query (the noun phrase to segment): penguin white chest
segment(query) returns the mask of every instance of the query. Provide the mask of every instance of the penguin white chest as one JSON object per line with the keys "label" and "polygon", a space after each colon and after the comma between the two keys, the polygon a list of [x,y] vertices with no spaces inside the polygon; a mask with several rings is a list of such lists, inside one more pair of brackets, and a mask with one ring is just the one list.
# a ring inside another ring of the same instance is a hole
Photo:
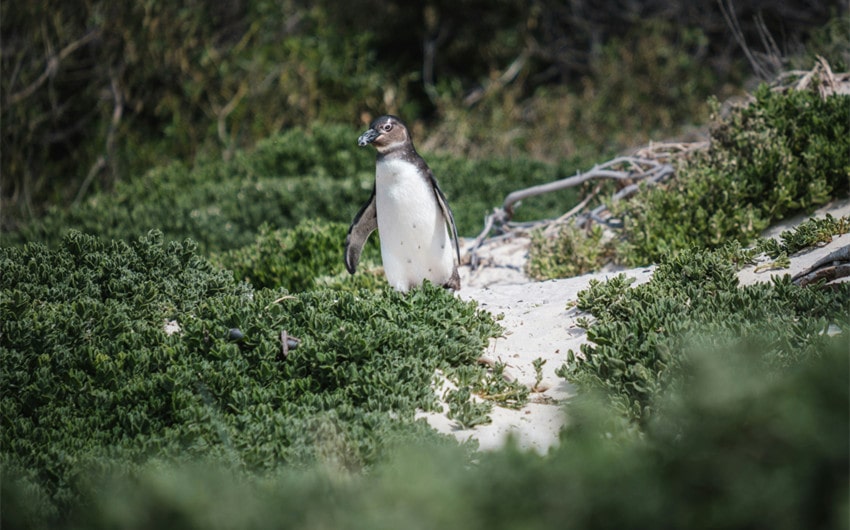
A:
{"label": "penguin white chest", "polygon": [[427,177],[419,172],[416,166],[403,160],[379,161],[376,168],[376,207],[383,265],[388,282],[397,290],[406,291],[427,279],[440,286],[450,280],[454,267],[453,249],[444,218],[433,187]]}

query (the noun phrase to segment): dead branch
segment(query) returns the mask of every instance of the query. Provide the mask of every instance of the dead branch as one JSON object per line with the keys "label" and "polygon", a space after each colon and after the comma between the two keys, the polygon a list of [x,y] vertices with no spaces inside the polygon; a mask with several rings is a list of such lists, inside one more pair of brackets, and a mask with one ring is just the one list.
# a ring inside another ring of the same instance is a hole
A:
{"label": "dead branch", "polygon": [[770,79],[772,77],[771,73],[759,59],[755,56],[747,42],[734,9],[734,2],[731,0],[718,0],[718,5],[725,21],[731,32],[733,37],[741,48],[744,54],[757,76],[764,80]]}
{"label": "dead branch", "polygon": [[115,160],[115,136],[123,114],[124,108],[124,100],[123,93],[120,88],[117,74],[113,73],[110,77],[110,90],[113,100],[113,111],[110,124],[105,141],[105,154],[100,155],[90,169],[87,175],[79,189],[73,202],[73,206],[77,206],[85,196],[95,176],[110,165],[114,177],[116,173]]}
{"label": "dead branch", "polygon": [[[592,180],[617,180],[629,183],[611,197],[611,203],[630,197],[639,191],[638,182],[645,182],[652,185],[662,182],[674,174],[674,168],[669,164],[649,156],[622,156],[596,166],[587,172],[553,182],[528,188],[510,193],[504,200],[502,207],[494,209],[492,213],[485,218],[484,228],[464,252],[470,256],[469,261],[474,270],[479,262],[477,252],[482,246],[504,238],[510,238],[538,228],[543,228],[550,231],[556,226],[560,226],[578,216],[601,191],[601,183],[576,206],[556,219],[550,219],[518,223],[511,220],[515,206],[523,199],[576,186]],[[608,207],[604,203],[583,216],[587,219],[617,227],[617,222],[601,218]],[[498,235],[490,237],[494,230]],[[675,144],[683,146],[687,144]]]}
{"label": "dead branch", "polygon": [[593,191],[589,194],[578,204],[573,208],[553,221],[546,227],[545,232],[546,235],[552,235],[555,230],[584,209],[598,194],[601,190],[602,186],[601,184],[595,187]]}
{"label": "dead branch", "polygon": [[834,251],[819,260],[806,270],[804,270],[792,277],[792,282],[797,285],[803,287],[821,280],[825,282],[829,282],[836,279],[850,276],[850,245],[846,245]]}
{"label": "dead branch", "polygon": [[472,107],[487,95],[503,88],[511,83],[520,73],[531,55],[529,49],[524,49],[516,59],[509,65],[507,69],[496,78],[488,83],[485,87],[475,90],[464,98],[464,105],[468,107]]}
{"label": "dead branch", "polygon": [[[600,165],[596,166],[587,172],[553,182],[532,187],[510,193],[503,202],[502,209],[506,214],[508,221],[513,215],[514,205],[524,199],[542,194],[574,187],[591,180],[600,179],[610,179],[624,181],[631,181],[642,180],[660,174],[665,176],[672,174],[673,170],[670,166],[649,158],[627,157],[619,157]],[[619,170],[611,169],[625,164],[631,166],[632,170]]]}
{"label": "dead branch", "polygon": [[829,64],[823,57],[818,55],[816,65],[809,71],[796,70],[788,71],[778,76],[772,84],[772,91],[777,92],[784,92],[789,90],[800,91],[812,89],[813,83],[822,99],[835,94],[850,94],[850,73],[834,73]]}
{"label": "dead branch", "polygon": [[233,144],[227,132],[226,123],[228,116],[232,113],[243,98],[247,95],[248,91],[247,83],[243,82],[239,86],[238,90],[232,99],[221,108],[213,108],[217,116],[217,130],[218,136],[225,149],[223,159],[228,160],[231,158],[233,150]]}
{"label": "dead branch", "polygon": [[[482,261],[478,252],[485,246],[499,243],[512,238],[527,236],[531,230],[542,229],[547,236],[554,235],[557,228],[570,221],[581,227],[587,227],[592,221],[616,230],[623,227],[622,220],[612,218],[608,209],[609,205],[632,197],[643,187],[658,185],[675,175],[674,161],[690,157],[695,152],[707,149],[711,143],[707,141],[695,142],[673,142],[651,143],[631,156],[618,157],[579,174],[553,182],[515,191],[506,196],[501,207],[494,208],[492,213],[485,217],[484,228],[464,251],[474,271]],[[613,179],[627,184],[589,212],[585,211],[602,190],[601,182],[572,209],[557,218],[523,222],[511,221],[515,209],[521,200],[538,195],[577,186],[593,180],[603,181]],[[850,73],[834,73],[824,59],[819,57],[816,66],[811,71],[791,71],[777,77],[773,90],[818,90],[822,97],[837,93],[850,93]],[[816,280],[850,275],[850,261],[847,257],[850,250],[849,246],[837,254],[828,256],[820,268],[802,273],[793,280],[802,284]]]}
{"label": "dead branch", "polygon": [[79,39],[68,44],[57,54],[50,53],[46,59],[45,68],[42,74],[32,83],[25,88],[8,96],[7,100],[7,104],[14,105],[30,96],[58,71],[61,62],[78,49],[96,38],[100,36],[100,30],[96,29],[91,31]]}

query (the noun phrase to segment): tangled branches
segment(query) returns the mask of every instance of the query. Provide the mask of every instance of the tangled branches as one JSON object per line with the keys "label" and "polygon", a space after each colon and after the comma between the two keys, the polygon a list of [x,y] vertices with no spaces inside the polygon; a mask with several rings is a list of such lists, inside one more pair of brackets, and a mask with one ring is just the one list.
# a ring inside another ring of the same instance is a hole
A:
{"label": "tangled branches", "polygon": [[[616,229],[622,226],[621,221],[610,216],[608,205],[629,198],[638,192],[640,185],[655,185],[668,179],[676,173],[670,161],[673,152],[679,154],[704,147],[707,143],[701,142],[694,144],[662,144],[652,145],[631,156],[621,156],[594,167],[586,172],[556,181],[515,191],[506,196],[501,207],[497,207],[485,220],[484,228],[467,249],[475,263],[475,252],[486,243],[529,232],[532,228],[552,231],[569,222],[573,222],[582,227],[594,222]],[[578,186],[590,181],[600,181],[589,194],[573,208],[556,219],[539,220],[528,222],[512,222],[515,208],[525,199],[536,196]],[[621,183],[622,187],[605,201],[588,211],[589,206],[599,194],[602,188],[602,182],[612,180]]]}

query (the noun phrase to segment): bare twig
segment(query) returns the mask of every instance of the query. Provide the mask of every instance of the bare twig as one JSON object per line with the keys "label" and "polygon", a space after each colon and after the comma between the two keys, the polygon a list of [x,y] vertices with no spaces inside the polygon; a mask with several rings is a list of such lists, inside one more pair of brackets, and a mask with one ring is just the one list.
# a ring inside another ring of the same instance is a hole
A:
{"label": "bare twig", "polygon": [[850,72],[838,73],[833,72],[828,62],[822,57],[818,55],[816,65],[809,71],[793,70],[780,74],[772,84],[772,90],[776,92],[783,92],[789,90],[799,91],[812,89],[812,83],[817,83],[816,88],[822,99],[834,94],[850,94]]}
{"label": "bare twig", "polygon": [[79,39],[68,44],[57,54],[49,53],[46,59],[44,72],[32,83],[25,88],[8,96],[7,100],[7,104],[11,105],[16,104],[34,93],[39,88],[52,76],[58,71],[61,62],[78,49],[101,35],[98,29],[91,31]]}
{"label": "bare twig", "polygon": [[747,59],[757,76],[764,80],[770,79],[771,75],[760,61],[755,56],[747,43],[734,9],[734,5],[732,0],[718,0],[718,4],[721,12],[735,40],[741,48]]}
{"label": "bare twig", "polygon": [[113,177],[116,173],[115,162],[115,135],[123,115],[124,105],[124,100],[117,76],[114,73],[110,78],[110,89],[114,103],[112,117],[105,141],[105,155],[100,155],[91,168],[79,189],[73,202],[73,206],[77,206],[85,196],[95,176],[108,166],[111,162]]}
{"label": "bare twig", "polygon": [[792,277],[792,282],[802,287],[821,280],[829,282],[838,278],[842,278],[850,275],[850,245],[847,245],[832,252],[819,260],[806,270],[799,273]]}
{"label": "bare twig", "polygon": [[107,165],[106,159],[104,155],[100,155],[90,169],[81,185],[73,202],[73,206],[77,206],[85,195],[89,187],[93,180]]}
{"label": "bare twig", "polygon": [[495,79],[486,84],[487,85],[472,92],[464,98],[464,104],[468,107],[472,107],[487,95],[493,92],[501,89],[509,84],[519,75],[531,55],[528,49],[524,49],[520,54],[508,67],[504,72]]}
{"label": "bare twig", "polygon": [[[553,182],[516,191],[508,195],[503,202],[502,209],[507,215],[508,220],[512,217],[514,205],[521,200],[538,195],[577,186],[587,181],[596,179],[637,180],[651,176],[661,171],[665,173],[672,172],[672,168],[653,159],[632,157],[619,157],[596,167],[587,172]],[[625,164],[632,166],[632,171],[608,169]]]}
{"label": "bare twig", "polygon": [[553,231],[562,225],[568,220],[577,214],[587,206],[598,194],[601,190],[601,184],[596,186],[592,192],[573,208],[550,223],[545,231],[546,235],[551,235]]}
{"label": "bare twig", "polygon": [[235,109],[248,92],[247,83],[243,82],[239,86],[236,93],[230,101],[220,109],[216,109],[217,119],[217,131],[219,138],[225,149],[223,156],[224,160],[228,160],[232,157],[233,146],[232,142],[227,133],[226,126],[226,121],[228,117]]}
{"label": "bare twig", "polygon": [[[612,202],[629,197],[637,192],[639,188],[637,182],[646,182],[652,185],[659,183],[674,174],[674,169],[670,164],[659,161],[650,154],[638,156],[622,156],[596,166],[587,172],[553,182],[528,188],[510,193],[504,200],[502,207],[494,209],[492,213],[485,218],[484,228],[466,249],[464,253],[469,255],[469,265],[476,270],[480,261],[478,253],[483,246],[521,235],[538,228],[543,228],[549,231],[575,217],[599,194],[602,188],[601,182],[577,205],[558,218],[524,222],[512,222],[513,209],[520,200],[542,194],[573,187],[592,180],[618,180],[629,184],[612,196]],[[608,208],[605,203],[582,217],[614,227],[618,227],[620,223],[601,217]],[[674,144],[679,147],[687,144]],[[490,236],[495,231],[498,235]]]}

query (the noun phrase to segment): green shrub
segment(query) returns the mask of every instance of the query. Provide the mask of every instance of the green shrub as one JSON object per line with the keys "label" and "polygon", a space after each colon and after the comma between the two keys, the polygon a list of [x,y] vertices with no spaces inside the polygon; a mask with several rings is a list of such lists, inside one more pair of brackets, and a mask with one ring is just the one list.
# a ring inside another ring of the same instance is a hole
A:
{"label": "green shrub", "polygon": [[768,238],[759,239],[754,247],[756,251],[764,252],[774,259],[782,255],[788,256],[810,247],[831,242],[834,236],[850,232],[850,216],[836,218],[829,214],[822,218],[811,218],[798,225],[791,230],[786,230],[780,233],[778,239]]}
{"label": "green shrub", "polygon": [[258,473],[236,469],[214,457],[177,464],[152,460],[127,475],[75,464],[82,479],[81,498],[70,516],[50,526],[42,515],[30,513],[36,493],[21,480],[3,474],[4,523],[16,527],[162,529],[295,527],[302,528],[463,528],[476,529],[771,528],[780,530],[804,528],[845,529],[848,521],[848,445],[850,386],[846,341],[831,341],[816,356],[795,369],[768,374],[746,358],[760,358],[758,351],[698,355],[690,360],[688,385],[656,397],[655,406],[664,412],[651,421],[642,437],[624,431],[622,420],[591,394],[582,394],[569,405],[570,426],[562,434],[562,445],[544,456],[509,448],[471,456],[455,446],[397,438],[385,458],[364,474],[342,475],[322,467]]}
{"label": "green shrub", "polygon": [[[342,249],[348,228],[345,224],[307,221],[298,224],[295,228],[271,231],[268,225],[263,225],[253,244],[215,256],[211,259],[222,267],[233,271],[236,280],[247,280],[254,288],[283,288],[292,292],[308,290],[316,287],[316,280],[324,276],[340,275],[344,270]],[[377,238],[366,246],[362,269],[371,261],[378,260]]]}
{"label": "green shrub", "polygon": [[53,246],[72,228],[107,239],[134,239],[153,229],[161,230],[168,239],[181,240],[189,237],[198,242],[201,251],[228,250],[250,244],[263,222],[275,227],[291,227],[306,218],[323,218],[335,221],[350,221],[370,192],[374,164],[369,154],[355,147],[356,130],[337,126],[311,130],[295,129],[263,141],[251,152],[240,152],[229,162],[204,162],[191,169],[177,163],[149,171],[143,178],[119,184],[114,193],[95,195],[79,207],[67,211],[57,208],[43,218],[22,227],[20,231],[9,235],[11,242],[41,241]]}
{"label": "green shrub", "polygon": [[532,231],[531,246],[532,250],[526,263],[526,273],[532,278],[541,279],[573,277],[595,270],[599,265],[611,259],[614,254],[615,245],[611,238],[606,236],[602,226],[594,225],[588,230],[577,228],[573,223],[562,226],[555,235],[549,236],[542,230]]}
{"label": "green shrub", "polygon": [[676,175],[668,183],[644,188],[632,198],[612,205],[613,215],[624,220],[624,228],[612,250],[601,242],[599,230],[563,230],[554,238],[534,237],[530,249],[529,265],[534,277],[542,279],[570,275],[596,269],[610,261],[635,266],[656,262],[690,248],[717,248],[736,242],[740,245],[750,244],[772,223],[796,212],[808,211],[848,192],[850,183],[850,96],[839,95],[822,98],[816,90],[776,92],[762,84],[755,94],[755,100],[747,106],[733,109],[727,117],[717,118],[712,128],[710,148],[679,160]]}
{"label": "green shrub", "polygon": [[[77,503],[85,482],[79,474],[81,466],[126,473],[152,458],[166,462],[202,457],[216,459],[235,469],[262,471],[320,462],[343,469],[358,469],[377,462],[395,436],[434,437],[435,433],[413,418],[416,408],[430,409],[436,401],[430,385],[436,369],[473,363],[498,328],[491,317],[439,287],[427,285],[404,296],[392,290],[315,290],[292,294],[282,289],[253,289],[197,255],[193,243],[166,242],[158,232],[131,242],[104,242],[72,231],[57,250],[38,244],[0,249],[0,376],[5,390],[0,398],[0,462],[10,477],[20,475],[39,499],[38,513],[60,516]],[[302,342],[286,356],[281,337],[282,331]],[[180,327],[175,333],[165,332],[168,321]]]}
{"label": "green shrub", "polygon": [[[583,131],[584,141],[616,151],[635,147],[660,136],[670,135],[678,127],[682,129],[705,123],[709,109],[705,102],[712,95],[723,97],[714,71],[704,67],[702,55],[707,52],[708,40],[703,30],[696,27],[683,28],[674,23],[660,20],[648,20],[639,24],[627,34],[613,38],[602,47],[599,59],[592,64],[590,74],[584,80],[580,101],[573,108],[579,130]],[[735,67],[724,73],[733,78],[736,73]]]}
{"label": "green shrub", "polygon": [[824,58],[830,66],[833,72],[847,72],[850,68],[850,36],[846,30],[850,20],[850,15],[845,11],[843,15],[837,13],[831,20],[819,27],[813,29],[806,40],[805,52],[791,57],[790,62],[793,67],[799,69],[811,68],[811,64],[820,57]]}
{"label": "green shrub", "polygon": [[776,93],[763,84],[755,93],[755,102],[745,107],[734,109],[729,117],[716,123],[712,129],[710,148],[679,165],[676,177],[668,184],[645,189],[631,200],[617,207],[618,213],[624,216],[626,244],[619,259],[631,265],[657,261],[664,256],[694,246],[716,248],[734,240],[745,244],[753,239],[771,223],[795,212],[807,211],[847,192],[850,185],[850,96],[834,96],[823,98],[814,90]]}
{"label": "green shrub", "polygon": [[[8,38],[2,65],[15,73],[2,79],[4,94],[30,93],[20,99],[10,98],[3,107],[3,142],[12,147],[3,156],[3,196],[25,213],[28,207],[38,212],[47,204],[65,207],[87,191],[108,190],[117,183],[141,178],[146,169],[177,159],[192,163],[197,155],[226,159],[236,148],[245,147],[284,128],[331,120],[353,124],[362,111],[381,106],[391,72],[376,61],[370,33],[360,31],[343,35],[330,22],[325,6],[282,5],[262,0],[224,6],[211,1],[196,1],[189,5],[171,5],[149,0],[120,5],[97,0],[77,5],[32,4],[3,10],[3,29]],[[408,79],[400,78],[391,83],[400,100],[406,99]],[[50,82],[36,82],[50,61]],[[104,162],[99,170],[85,177],[100,156]],[[47,22],[42,15],[46,10],[56,15]]]}
{"label": "green shrub", "polygon": [[[21,244],[28,241],[39,241],[55,246],[69,230],[75,229],[106,239],[134,239],[153,229],[160,230],[169,241],[193,238],[203,252],[227,251],[248,245],[255,239],[259,227],[265,224],[272,228],[290,228],[307,219],[349,223],[369,196],[374,182],[374,152],[356,147],[357,130],[349,127],[318,125],[309,130],[293,129],[260,142],[254,150],[239,151],[229,162],[214,161],[200,162],[193,168],[175,164],[151,170],[141,178],[118,184],[114,193],[96,194],[79,206],[70,210],[54,209],[41,219],[21,226],[17,232],[1,234],[4,244]],[[453,209],[460,234],[474,235],[482,228],[484,217],[512,191],[564,177],[574,171],[567,163],[559,166],[536,162],[526,158],[476,161],[451,157],[426,155]],[[575,193],[569,192],[529,200],[518,211],[518,219],[550,217],[575,203]]]}
{"label": "green shrub", "polygon": [[850,284],[840,284],[833,289],[801,288],[793,285],[787,275],[767,283],[739,287],[735,266],[722,251],[689,250],[670,257],[660,264],[649,282],[632,288],[625,276],[620,275],[604,283],[593,280],[588,289],[579,293],[578,308],[591,313],[596,320],[587,322],[588,343],[582,345],[580,355],[570,350],[567,363],[559,371],[560,375],[586,388],[601,387],[608,391],[613,407],[631,420],[644,424],[653,416],[652,400],[674,382],[682,382],[681,366],[691,352],[714,345],[719,351],[746,346],[763,354],[758,365],[768,371],[798,364],[817,354],[830,339],[826,333],[831,324],[838,325],[845,337],[850,331],[847,309],[850,305]]}

